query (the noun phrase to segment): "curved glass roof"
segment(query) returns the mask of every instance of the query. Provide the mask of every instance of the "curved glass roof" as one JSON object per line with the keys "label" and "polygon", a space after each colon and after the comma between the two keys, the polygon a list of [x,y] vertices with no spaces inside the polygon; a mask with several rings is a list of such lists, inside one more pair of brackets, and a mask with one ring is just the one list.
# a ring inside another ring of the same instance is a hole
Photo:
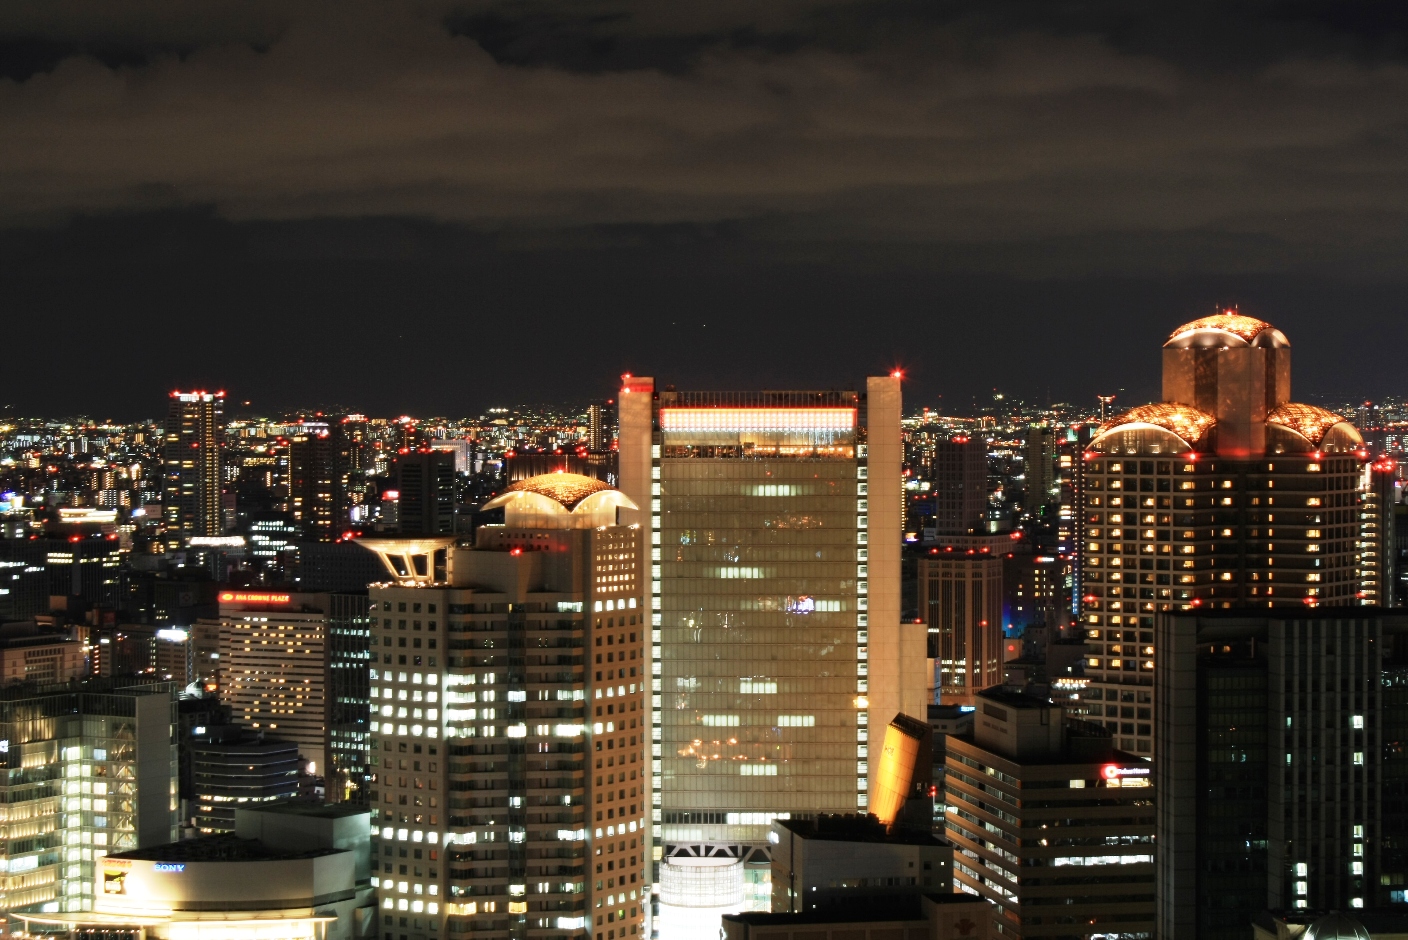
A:
{"label": "curved glass roof", "polygon": [[1229,310],[1191,321],[1182,325],[1171,333],[1165,345],[1177,347],[1215,345],[1219,334],[1224,342],[1231,340],[1234,345],[1248,345],[1278,347],[1290,346],[1285,336],[1267,322]]}
{"label": "curved glass roof", "polygon": [[1320,443],[1330,428],[1339,423],[1347,423],[1345,418],[1318,406],[1301,403],[1288,402],[1277,407],[1267,417],[1268,422],[1286,427],[1298,433],[1314,444]]}
{"label": "curved glass roof", "polygon": [[552,499],[566,508],[571,509],[588,497],[600,491],[610,489],[609,484],[596,479],[575,473],[557,472],[537,476],[511,483],[504,492],[525,492],[534,493]]}
{"label": "curved glass roof", "polygon": [[1136,407],[1120,415],[1101,427],[1098,437],[1126,425],[1142,424],[1151,425],[1162,428],[1176,435],[1190,445],[1199,442],[1215,424],[1216,418],[1191,406],[1175,402],[1161,402]]}
{"label": "curved glass roof", "polygon": [[1372,936],[1364,926],[1347,914],[1340,912],[1332,912],[1314,921],[1304,935],[1307,940],[1372,940]]}

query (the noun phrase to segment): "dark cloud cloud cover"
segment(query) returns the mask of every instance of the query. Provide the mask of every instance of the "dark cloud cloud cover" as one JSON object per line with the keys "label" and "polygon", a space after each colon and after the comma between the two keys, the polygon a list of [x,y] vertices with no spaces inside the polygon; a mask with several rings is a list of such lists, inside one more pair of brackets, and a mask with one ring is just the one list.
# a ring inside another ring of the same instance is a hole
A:
{"label": "dark cloud cloud cover", "polygon": [[[918,363],[912,397],[953,402],[1005,382],[1022,395],[1070,397],[1147,382],[1162,331],[1217,302],[1242,302],[1308,341],[1297,369],[1326,393],[1392,393],[1408,235],[1408,14],[1389,4],[1271,3],[1213,4],[825,2],[717,3],[175,3],[11,0],[0,11],[0,301],[37,347],[0,382],[0,398],[31,410],[82,409],[94,374],[117,384],[104,398],[131,412],[174,380],[256,385],[268,406],[319,400],[372,408],[462,410],[503,399],[599,395],[623,366],[708,384],[840,383],[898,360]],[[78,377],[57,382],[44,344],[61,341]],[[378,355],[420,356],[415,377],[393,381]],[[1108,375],[1092,374],[1079,355],[1093,346],[1114,352]],[[522,325],[541,324],[529,349]]]}

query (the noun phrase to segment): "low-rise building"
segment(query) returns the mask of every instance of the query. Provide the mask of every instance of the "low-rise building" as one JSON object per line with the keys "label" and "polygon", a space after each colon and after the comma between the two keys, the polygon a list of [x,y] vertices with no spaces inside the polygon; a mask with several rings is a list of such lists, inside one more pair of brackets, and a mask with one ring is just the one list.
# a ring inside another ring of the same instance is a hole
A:
{"label": "low-rise building", "polygon": [[0,628],[0,682],[62,683],[81,678],[84,672],[83,644],[62,634],[40,633],[35,622],[7,624]]}
{"label": "low-rise building", "polygon": [[252,940],[369,940],[377,935],[375,897],[370,882],[368,811],[348,804],[297,804],[236,812],[236,831],[110,854],[95,864],[92,910],[67,914],[29,910],[12,914],[32,932],[65,928],[74,933],[114,940],[182,940],[186,938],[236,938]]}
{"label": "low-rise building", "polygon": [[843,907],[797,913],[772,913],[750,912],[724,915],[722,919],[723,940],[948,940],[953,937],[968,940],[989,940],[998,936],[990,903],[971,894],[935,892],[898,897],[879,902],[849,904]]}
{"label": "low-rise building", "polygon": [[1149,762],[1113,748],[1109,731],[1091,723],[1066,719],[1062,707],[1047,700],[998,688],[979,693],[972,736],[947,738],[945,794],[948,839],[954,844],[954,878],[960,889],[994,901],[1004,938],[1080,940],[1095,935],[1152,936],[1154,916],[1154,793]]}
{"label": "low-rise building", "polygon": [[798,913],[855,905],[859,901],[937,891],[951,891],[953,846],[925,832],[895,827],[889,830],[873,816],[850,815],[774,821],[770,840],[773,844],[771,861],[772,911]]}

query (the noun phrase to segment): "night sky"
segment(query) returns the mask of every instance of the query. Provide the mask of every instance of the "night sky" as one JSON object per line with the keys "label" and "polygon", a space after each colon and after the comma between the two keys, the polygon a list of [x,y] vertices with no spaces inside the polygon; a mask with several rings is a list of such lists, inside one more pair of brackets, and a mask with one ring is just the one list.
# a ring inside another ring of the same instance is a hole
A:
{"label": "night sky", "polygon": [[1111,3],[768,0],[740,2],[392,2],[9,0],[0,7],[0,415],[155,416],[172,386],[222,387],[259,410],[343,406],[376,414],[467,414],[498,404],[609,397],[622,370],[687,387],[852,387],[867,374],[905,367],[908,403],[963,413],[998,390],[1034,401],[1081,401],[1122,389],[1122,404],[1157,397],[1158,345],[1176,324],[1227,303],[1281,326],[1295,349],[1294,395],[1305,399],[1406,394],[1408,251],[1408,6],[1381,2]]}

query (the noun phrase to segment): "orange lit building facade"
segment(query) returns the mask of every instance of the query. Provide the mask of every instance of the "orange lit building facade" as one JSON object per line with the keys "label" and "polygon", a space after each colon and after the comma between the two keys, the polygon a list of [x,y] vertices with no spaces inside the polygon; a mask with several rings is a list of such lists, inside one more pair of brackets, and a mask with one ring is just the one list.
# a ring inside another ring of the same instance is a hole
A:
{"label": "orange lit building facade", "polygon": [[1159,611],[1264,606],[1351,605],[1361,596],[1361,493],[1366,450],[1361,435],[1348,421],[1324,409],[1290,401],[1290,345],[1282,333],[1264,322],[1230,312],[1186,323],[1164,344],[1163,401],[1130,410],[1105,423],[1084,452],[1078,480],[1080,609],[1087,642],[1087,714],[1114,734],[1117,747],[1150,758],[1153,752],[1154,618]]}

